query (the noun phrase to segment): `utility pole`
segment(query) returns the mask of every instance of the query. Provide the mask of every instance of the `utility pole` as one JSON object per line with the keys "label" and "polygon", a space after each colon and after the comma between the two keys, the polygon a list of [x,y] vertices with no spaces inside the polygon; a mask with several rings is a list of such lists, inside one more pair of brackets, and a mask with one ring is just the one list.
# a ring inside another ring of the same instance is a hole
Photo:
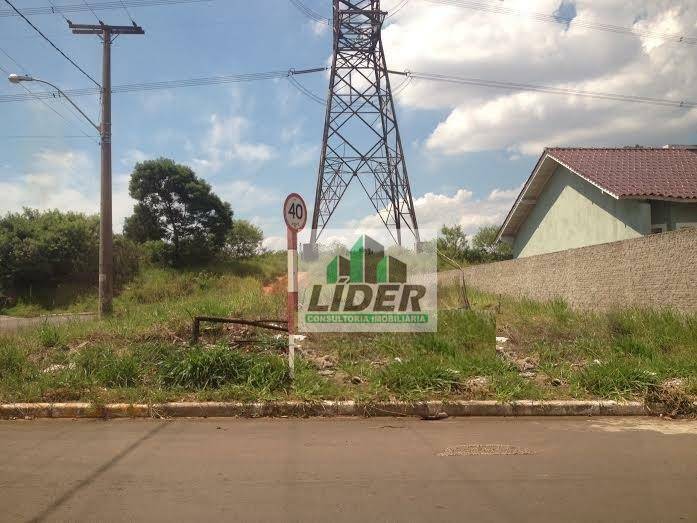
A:
{"label": "utility pole", "polygon": [[136,35],[145,35],[144,30],[134,23],[130,26],[113,26],[104,24],[100,21],[100,25],[74,24],[68,20],[69,29],[76,35],[97,35],[101,37],[103,44],[103,64],[101,94],[101,110],[100,133],[101,155],[101,173],[100,234],[99,271],[99,316],[103,317],[111,314],[113,297],[113,246],[112,201],[111,117],[111,44],[116,36],[125,34]]}

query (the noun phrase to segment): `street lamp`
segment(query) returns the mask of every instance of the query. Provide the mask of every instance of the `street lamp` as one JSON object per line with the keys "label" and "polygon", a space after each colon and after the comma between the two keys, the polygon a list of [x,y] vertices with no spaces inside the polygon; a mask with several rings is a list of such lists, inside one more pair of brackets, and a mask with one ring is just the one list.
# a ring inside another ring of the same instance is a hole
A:
{"label": "street lamp", "polygon": [[101,318],[112,312],[113,289],[113,235],[112,220],[111,153],[110,118],[110,111],[104,111],[104,95],[103,100],[102,118],[110,123],[96,124],[58,87],[47,81],[26,75],[10,74],[8,80],[15,85],[24,82],[36,82],[45,84],[56,90],[64,98],[95,128],[100,135],[101,157],[101,194],[100,227],[99,280],[99,314]]}

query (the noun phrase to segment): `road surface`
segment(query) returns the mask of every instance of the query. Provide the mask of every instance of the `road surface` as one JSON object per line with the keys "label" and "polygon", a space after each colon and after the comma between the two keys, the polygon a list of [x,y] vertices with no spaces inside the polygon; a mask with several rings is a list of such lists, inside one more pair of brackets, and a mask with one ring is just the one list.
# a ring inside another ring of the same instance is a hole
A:
{"label": "road surface", "polygon": [[88,321],[96,319],[97,315],[93,313],[78,313],[76,314],[64,314],[52,315],[29,318],[25,318],[5,316],[0,316],[0,333],[6,333],[15,332],[24,329],[40,327],[46,324],[59,325],[74,322]]}
{"label": "road surface", "polygon": [[451,521],[455,522],[520,521],[697,521],[697,422],[671,422],[649,419],[493,419],[471,418],[431,422],[409,419],[316,419],[234,420],[10,421],[0,422],[0,520],[5,521],[298,521]]}

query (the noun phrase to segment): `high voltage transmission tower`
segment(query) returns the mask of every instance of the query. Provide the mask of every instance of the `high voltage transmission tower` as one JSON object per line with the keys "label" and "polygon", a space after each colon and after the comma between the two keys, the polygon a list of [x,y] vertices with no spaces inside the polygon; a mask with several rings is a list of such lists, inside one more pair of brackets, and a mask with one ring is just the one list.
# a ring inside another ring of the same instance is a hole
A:
{"label": "high voltage transmission tower", "polygon": [[413,234],[418,244],[420,239],[418,228],[381,36],[381,30],[387,14],[380,9],[380,0],[333,0],[333,58],[322,148],[315,199],[309,255],[315,252],[316,242],[332,217],[347,189],[354,180],[360,184],[386,227],[397,244],[402,245],[402,229],[406,226]]}

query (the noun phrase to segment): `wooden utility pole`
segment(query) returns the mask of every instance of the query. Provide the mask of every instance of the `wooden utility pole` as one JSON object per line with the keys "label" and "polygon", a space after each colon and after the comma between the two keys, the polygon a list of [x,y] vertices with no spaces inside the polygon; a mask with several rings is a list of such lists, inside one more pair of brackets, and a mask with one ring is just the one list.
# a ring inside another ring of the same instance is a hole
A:
{"label": "wooden utility pole", "polygon": [[112,26],[101,23],[97,25],[74,24],[68,20],[69,27],[75,35],[97,35],[101,37],[103,42],[103,64],[101,94],[101,111],[100,132],[101,154],[101,185],[100,226],[99,279],[99,316],[103,317],[111,314],[113,297],[113,237],[112,214],[112,169],[111,146],[111,44],[114,37],[125,34],[136,35],[141,35],[145,34],[143,29],[135,23],[131,26]]}

